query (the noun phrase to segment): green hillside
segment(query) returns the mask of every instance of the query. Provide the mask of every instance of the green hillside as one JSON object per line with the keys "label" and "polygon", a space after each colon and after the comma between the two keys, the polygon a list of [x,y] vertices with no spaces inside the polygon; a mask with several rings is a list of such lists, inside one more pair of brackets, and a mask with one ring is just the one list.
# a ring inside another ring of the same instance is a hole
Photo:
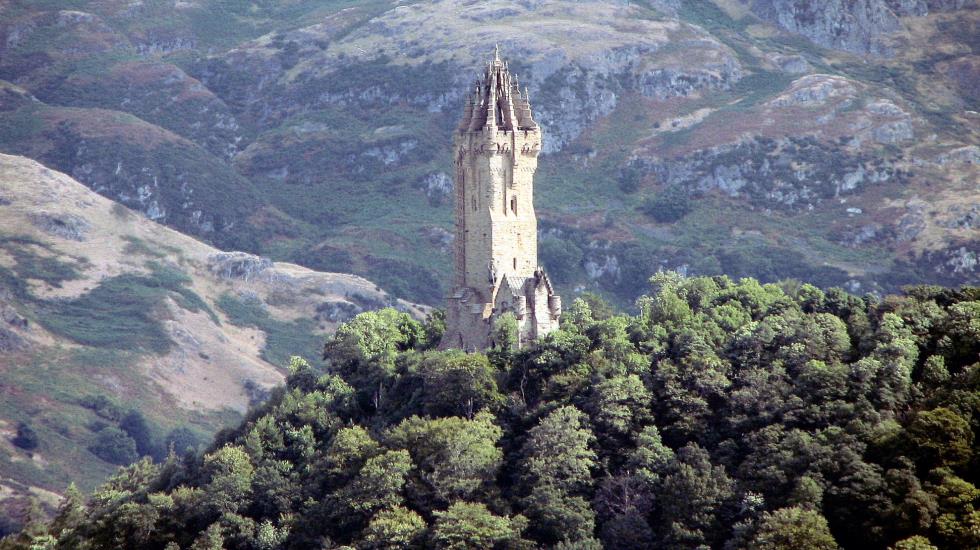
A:
{"label": "green hillside", "polygon": [[290,354],[316,360],[326,334],[359,311],[399,303],[370,282],[347,274],[321,273],[243,253],[225,253],[156,223],[97,194],[71,178],[25,158],[0,154],[0,395],[0,537],[17,528],[32,499],[45,511],[53,511],[69,482],[89,492],[118,468],[148,454],[162,461],[171,443],[181,450],[207,442],[220,429],[238,423],[251,403],[259,402],[283,379]]}
{"label": "green hillside", "polygon": [[448,149],[465,90],[496,42],[530,92],[536,117],[544,128],[545,150],[536,179],[542,262],[566,294],[592,290],[625,307],[633,303],[647,274],[663,267],[704,275],[754,276],[765,282],[800,276],[822,287],[842,285],[857,293],[892,291],[907,283],[961,284],[978,282],[978,97],[977,8],[970,1],[809,3],[808,11],[784,1],[514,2],[498,0],[476,4],[455,0],[406,5],[383,2],[231,2],[219,0],[126,3],[85,0],[33,2],[12,0],[0,6],[0,129],[0,150],[29,156],[72,175],[98,192],[223,248],[241,249],[321,270],[362,274],[402,297],[432,305],[442,303],[449,277],[451,186]]}
{"label": "green hillside", "polygon": [[92,549],[101,548],[256,550],[330,548],[634,548],[833,549],[837,548],[956,549],[977,547],[980,497],[976,443],[980,414],[980,288],[910,287],[905,295],[860,299],[836,289],[824,292],[809,284],[762,285],[753,279],[691,278],[661,272],[634,316],[611,314],[607,304],[579,299],[568,309],[562,329],[518,352],[507,347],[507,329],[500,326],[502,346],[484,354],[432,351],[441,331],[438,318],[421,323],[391,308],[362,314],[340,327],[325,346],[325,371],[295,357],[287,382],[238,427],[221,433],[203,454],[172,454],[162,465],[142,461],[124,469],[87,498],[71,492],[52,524],[31,523],[22,534],[3,540],[0,548]]}

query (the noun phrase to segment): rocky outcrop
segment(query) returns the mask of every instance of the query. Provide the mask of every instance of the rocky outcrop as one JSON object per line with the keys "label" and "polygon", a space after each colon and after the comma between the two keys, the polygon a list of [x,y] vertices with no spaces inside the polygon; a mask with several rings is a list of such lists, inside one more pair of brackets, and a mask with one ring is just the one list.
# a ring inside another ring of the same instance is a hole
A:
{"label": "rocky outcrop", "polygon": [[[205,236],[228,248],[240,248],[237,235],[230,231],[254,210],[256,199],[252,184],[218,159],[186,139],[129,115],[96,109],[59,108],[40,105],[28,113],[30,123],[42,128],[31,145],[42,151],[37,158],[53,168],[67,173],[93,190],[151,218],[193,235]],[[25,147],[24,143],[7,144],[11,148]]]}
{"label": "rocky outcrop", "polygon": [[762,138],[749,140],[733,145],[716,147],[674,159],[638,159],[636,164],[656,176],[656,180],[669,187],[680,187],[692,193],[717,191],[734,198],[743,198],[761,206],[791,209],[807,208],[821,201],[858,192],[866,187],[900,180],[904,176],[889,162],[884,162],[872,155],[858,151],[850,151],[832,143],[821,142],[810,138],[787,138],[776,140]]}
{"label": "rocky outcrop", "polygon": [[951,217],[941,222],[942,226],[952,229],[980,230],[980,204],[970,204],[968,205],[955,205],[950,208]]}
{"label": "rocky outcrop", "polygon": [[936,275],[949,279],[977,283],[980,279],[980,241],[967,244],[955,245],[942,250],[927,251],[920,260],[921,265],[931,269]]}
{"label": "rocky outcrop", "polygon": [[440,204],[449,197],[450,197],[453,189],[453,182],[449,175],[444,172],[437,172],[426,175],[419,183],[419,186],[425,193],[429,200],[435,204]]}
{"label": "rocky outcrop", "polygon": [[[635,92],[652,99],[664,99],[687,96],[708,89],[724,90],[729,88],[742,77],[742,69],[736,58],[720,48],[716,60],[702,64],[694,63],[683,66],[663,66],[655,61],[659,56],[656,48],[628,47],[593,55],[587,63],[569,65],[549,75],[540,83],[534,83],[540,95],[536,101],[539,121],[545,129],[547,137],[542,148],[543,153],[557,152],[580,135],[590,123],[614,110],[621,94]],[[692,52],[692,62],[698,53]],[[536,95],[532,87],[532,99]]]}
{"label": "rocky outcrop", "polygon": [[931,12],[951,11],[961,9],[972,0],[744,0],[756,15],[775,24],[788,31],[803,35],[818,45],[859,54],[869,54],[887,56],[895,52],[887,40],[888,35],[902,29],[901,17],[924,16]]}
{"label": "rocky outcrop", "polygon": [[221,252],[208,257],[208,266],[211,272],[222,279],[236,279],[248,281],[264,274],[273,267],[273,263],[270,259],[242,252]]}
{"label": "rocky outcrop", "polygon": [[90,226],[86,220],[76,215],[64,213],[53,213],[41,212],[29,215],[30,221],[37,227],[43,231],[60,238],[77,241],[84,241],[86,233]]}
{"label": "rocky outcrop", "polygon": [[[309,110],[339,107],[352,112],[406,104],[433,113],[458,112],[469,75],[475,73],[495,40],[507,57],[521,60],[522,85],[529,87],[538,122],[545,128],[544,152],[556,152],[580,135],[588,124],[614,110],[622,93],[635,92],[658,99],[689,95],[706,89],[727,89],[742,76],[742,69],[735,52],[699,28],[679,22],[638,17],[634,8],[613,3],[547,0],[531,3],[493,1],[474,4],[460,0],[445,0],[392,9],[332,42],[341,25],[332,19],[300,30],[267,37],[197,65],[192,72],[229,104],[246,108],[249,118],[264,123]],[[575,20],[576,36],[573,41],[547,23],[554,16]],[[492,36],[480,25],[495,24]],[[437,33],[422,31],[435,25],[441,30]],[[629,19],[629,29],[620,24]]]}
{"label": "rocky outcrop", "polygon": [[899,19],[887,0],[751,0],[751,9],[756,15],[777,25],[788,31],[801,34],[821,46],[862,54],[890,55],[891,49],[883,40],[884,35],[897,31],[901,28]]}
{"label": "rocky outcrop", "polygon": [[330,302],[323,302],[316,307],[316,314],[315,318],[320,321],[327,321],[333,323],[337,323],[346,322],[364,310],[360,306],[354,303],[346,301],[332,301]]}

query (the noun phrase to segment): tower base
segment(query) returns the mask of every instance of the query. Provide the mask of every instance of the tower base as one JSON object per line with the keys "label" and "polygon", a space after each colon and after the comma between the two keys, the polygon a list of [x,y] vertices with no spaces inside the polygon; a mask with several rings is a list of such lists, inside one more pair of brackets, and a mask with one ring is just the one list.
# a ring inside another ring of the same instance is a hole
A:
{"label": "tower base", "polygon": [[493,329],[495,321],[503,314],[512,312],[517,322],[517,346],[522,347],[528,343],[558,329],[561,312],[561,298],[556,295],[546,274],[540,269],[531,277],[520,279],[507,275],[483,291],[469,287],[455,288],[449,299],[447,313],[447,328],[440,345],[440,349],[461,349],[465,351],[482,351],[497,344],[493,340]]}

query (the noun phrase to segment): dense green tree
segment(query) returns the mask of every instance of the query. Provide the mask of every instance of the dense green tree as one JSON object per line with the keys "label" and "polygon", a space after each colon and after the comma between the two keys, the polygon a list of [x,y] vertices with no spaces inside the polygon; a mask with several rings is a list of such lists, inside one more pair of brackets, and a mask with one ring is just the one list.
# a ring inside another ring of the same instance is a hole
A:
{"label": "dense green tree", "polygon": [[595,514],[588,501],[578,495],[570,495],[561,489],[551,484],[540,484],[533,488],[531,494],[524,499],[524,513],[529,521],[529,534],[549,546],[562,542],[572,545],[589,541],[594,534],[596,522]]}
{"label": "dense green tree", "polygon": [[138,410],[132,409],[120,420],[119,427],[131,437],[135,443],[136,451],[139,456],[152,456],[156,458],[161,458],[159,450],[155,447],[152,431],[144,416]]}
{"label": "dense green tree", "polygon": [[491,343],[492,347],[500,350],[509,351],[517,349],[519,341],[519,328],[517,320],[512,312],[506,312],[495,318],[491,332]]}
{"label": "dense green tree", "polygon": [[671,462],[666,466],[664,475],[656,491],[660,522],[676,535],[683,535],[671,540],[671,532],[666,540],[676,543],[685,541],[697,541],[701,544],[715,542],[720,534],[722,508],[733,495],[733,482],[722,467],[713,465],[707,452],[697,444],[689,444],[679,450]]}
{"label": "dense green tree", "polygon": [[496,446],[503,432],[494,422],[493,415],[485,411],[477,414],[472,420],[455,417],[431,419],[412,417],[402,422],[387,434],[386,442],[390,445],[409,450],[416,467],[412,477],[413,485],[410,491],[417,502],[426,502],[432,505],[467,498],[494,479],[503,459],[502,450]]}
{"label": "dense green tree", "polygon": [[37,448],[39,444],[39,438],[35,430],[26,422],[20,422],[17,427],[16,435],[11,441],[15,446],[29,451]]}
{"label": "dense green tree", "polygon": [[217,523],[213,523],[195,539],[189,550],[224,550],[224,539],[221,526]]}
{"label": "dense green tree", "polygon": [[839,547],[830,532],[826,519],[816,511],[792,507],[777,510],[771,513],[765,513],[762,518],[758,529],[747,547],[756,550],[795,550],[799,549],[816,550],[835,550]]}
{"label": "dense green tree", "polygon": [[445,511],[435,513],[436,520],[432,536],[433,547],[446,550],[474,550],[490,548],[507,541],[520,541],[520,533],[524,526],[524,522],[518,521],[495,515],[489,511],[485,505],[480,503],[455,502]]}
{"label": "dense green tree", "polygon": [[931,466],[951,466],[963,464],[970,460],[973,454],[974,435],[969,423],[954,411],[944,407],[939,407],[932,410],[920,412],[908,428],[910,444],[925,463]]}
{"label": "dense green tree", "polygon": [[324,355],[343,377],[358,390],[363,402],[377,409],[383,405],[394,373],[395,359],[398,352],[426,345],[425,337],[426,333],[422,324],[414,320],[407,314],[391,308],[387,308],[376,311],[367,312],[340,326],[324,347]]}
{"label": "dense green tree", "polygon": [[393,507],[402,503],[402,492],[407,476],[413,465],[408,452],[403,449],[384,452],[367,460],[350,485],[342,493],[341,499],[346,507],[355,513],[369,516],[379,510]]}
{"label": "dense green tree", "polygon": [[943,542],[947,548],[971,548],[980,547],[980,490],[975,485],[945,469],[938,469],[932,472],[933,483],[931,489],[938,501],[938,515],[934,527],[937,534],[937,542]]}
{"label": "dense green tree", "polygon": [[902,540],[889,547],[889,550],[938,550],[938,548],[930,543],[929,539],[920,535],[916,535]]}
{"label": "dense green tree", "polygon": [[131,463],[138,458],[135,441],[126,433],[122,430],[113,426],[106,426],[97,433],[95,440],[89,447],[90,451],[101,459],[114,464],[123,465]]}
{"label": "dense green tree", "polygon": [[203,470],[206,481],[204,487],[207,505],[217,513],[234,513],[240,508],[250,494],[255,470],[248,454],[239,446],[228,445],[204,456],[203,461]]}
{"label": "dense green tree", "polygon": [[370,521],[364,531],[362,547],[373,550],[390,550],[416,548],[421,548],[427,525],[423,518],[415,512],[401,506],[397,506],[377,512]]}
{"label": "dense green tree", "polygon": [[692,208],[692,202],[687,191],[678,186],[669,186],[653,197],[646,199],[640,209],[655,220],[662,223],[676,222],[688,214]]}
{"label": "dense green tree", "polygon": [[592,483],[591,470],[595,465],[596,453],[589,448],[595,436],[583,425],[585,415],[572,406],[560,407],[542,419],[539,424],[530,430],[528,439],[523,448],[523,474],[531,485],[547,485],[571,493],[584,489]]}
{"label": "dense green tree", "polygon": [[638,434],[636,446],[627,458],[627,469],[646,478],[650,482],[656,481],[666,470],[668,465],[672,463],[675,457],[672,449],[664,444],[656,426],[647,426]]}
{"label": "dense green tree", "polygon": [[594,385],[587,406],[597,433],[608,434],[613,437],[625,437],[639,431],[643,424],[652,420],[649,410],[651,399],[650,393],[637,374],[618,376],[600,381]]}
{"label": "dense green tree", "polygon": [[[483,354],[433,351],[445,319],[437,313],[422,324],[394,310],[365,313],[344,325],[326,346],[326,368],[292,359],[286,384],[250,412],[239,427],[225,430],[199,455],[179,444],[162,464],[143,459],[124,468],[85,500],[71,490],[52,524],[31,518],[23,532],[0,541],[0,550],[26,550],[32,547],[85,550],[102,548],[284,550],[299,548],[624,548],[934,548],[980,548],[980,495],[975,444],[980,427],[980,346],[977,342],[978,290],[915,286],[902,296],[863,298],[794,281],[773,284],[662,272],[651,278],[651,294],[638,300],[636,315],[617,314],[587,294],[567,308],[562,329],[516,350],[506,345]],[[138,436],[149,428],[109,403],[95,403],[109,425],[103,435],[135,453],[136,441],[116,423]],[[629,285],[639,280],[634,272],[622,275]]]}
{"label": "dense green tree", "polygon": [[193,452],[200,443],[200,438],[193,431],[186,427],[181,426],[173,429],[167,435],[164,440],[164,450],[168,451],[172,449],[176,454],[182,454],[189,451]]}
{"label": "dense green tree", "polygon": [[447,352],[431,353],[424,358],[420,369],[424,383],[423,392],[423,409],[427,414],[435,416],[463,416],[471,419],[477,411],[500,404],[504,399],[498,391],[496,381],[496,372],[485,355],[476,353],[470,354],[455,350]]}

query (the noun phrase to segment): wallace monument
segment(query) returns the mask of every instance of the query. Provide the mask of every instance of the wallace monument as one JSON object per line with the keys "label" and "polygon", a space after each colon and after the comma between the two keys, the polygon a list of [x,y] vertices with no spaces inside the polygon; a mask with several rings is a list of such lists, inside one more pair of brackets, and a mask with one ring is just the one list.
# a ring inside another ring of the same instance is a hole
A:
{"label": "wallace monument", "polygon": [[501,315],[511,312],[518,322],[518,347],[557,329],[562,304],[544,271],[537,264],[537,226],[533,203],[533,178],[543,138],[541,129],[533,119],[527,89],[522,92],[495,48],[493,58],[467,98],[463,116],[454,138],[455,249],[453,286],[448,300],[447,327],[441,347],[468,350],[481,350],[491,346],[494,323]]}

